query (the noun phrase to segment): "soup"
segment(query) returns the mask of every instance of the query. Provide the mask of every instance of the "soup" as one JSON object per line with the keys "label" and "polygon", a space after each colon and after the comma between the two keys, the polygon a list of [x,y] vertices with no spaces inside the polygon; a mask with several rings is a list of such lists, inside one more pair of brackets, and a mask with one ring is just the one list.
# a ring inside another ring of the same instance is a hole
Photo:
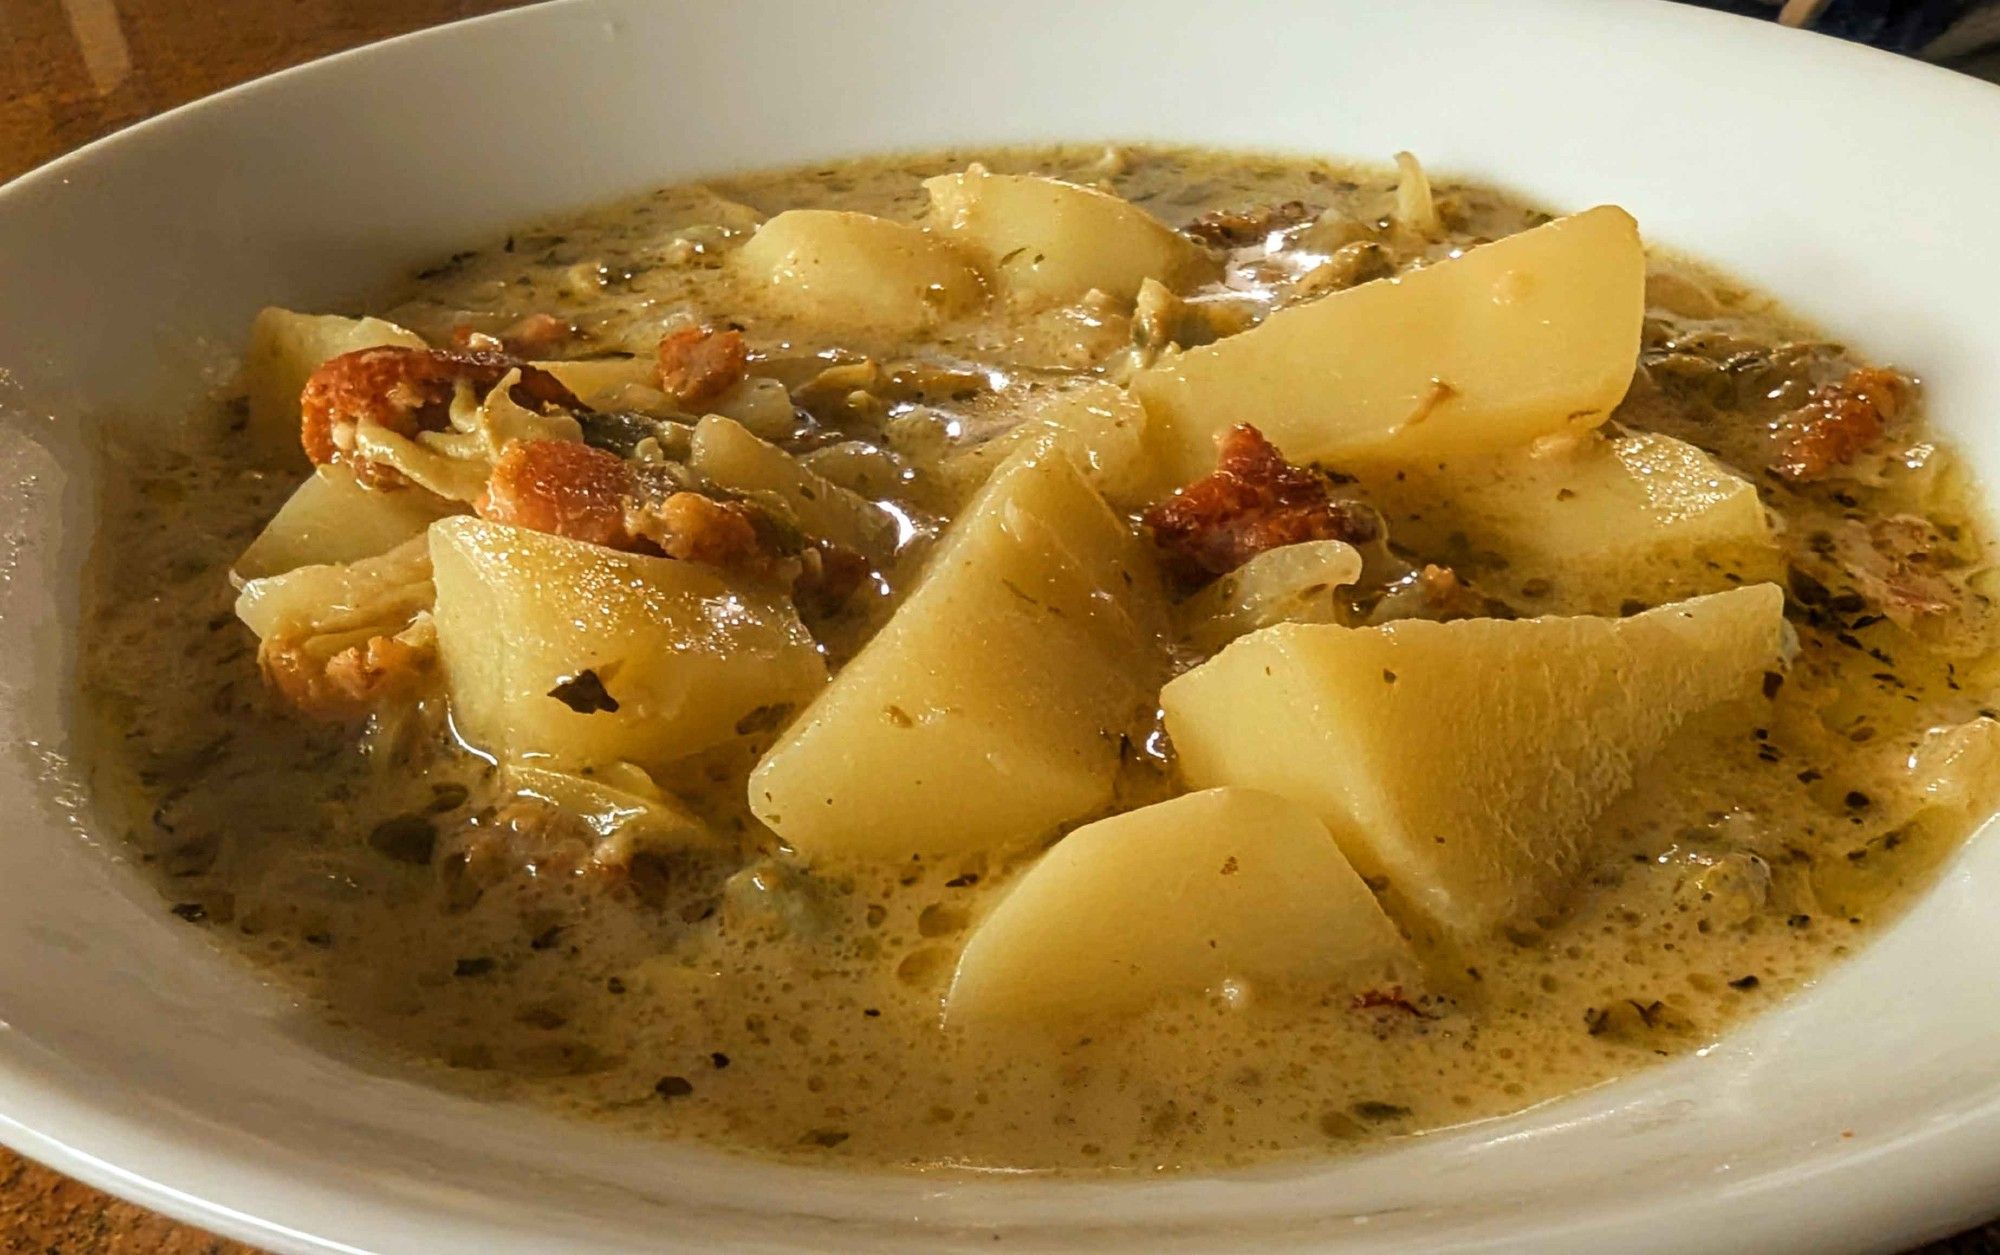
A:
{"label": "soup", "polygon": [[1698,1047],[1798,988],[1895,917],[1983,815],[1997,748],[1986,539],[1972,484],[1924,423],[1920,381],[1827,340],[1729,279],[1654,251],[1615,207],[1556,218],[1494,190],[1314,161],[1134,147],[932,154],[710,180],[543,224],[440,261],[367,318],[266,311],[251,330],[240,379],[184,444],[114,449],[85,645],[95,778],[174,913],[253,962],[326,1021],[439,1085],[731,1148],[861,1165],[1152,1172],[1340,1150],[1510,1112]]}

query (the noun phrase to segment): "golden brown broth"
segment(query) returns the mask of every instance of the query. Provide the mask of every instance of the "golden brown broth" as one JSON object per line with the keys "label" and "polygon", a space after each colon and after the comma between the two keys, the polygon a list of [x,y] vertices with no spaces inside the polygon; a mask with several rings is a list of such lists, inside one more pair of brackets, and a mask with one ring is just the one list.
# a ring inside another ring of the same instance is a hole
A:
{"label": "golden brown broth", "polygon": [[[1126,1023],[1019,1033],[941,1029],[939,1001],[964,932],[1020,868],[975,859],[818,874],[789,865],[740,802],[753,747],[704,758],[675,783],[739,849],[655,865],[640,882],[520,871],[473,895],[462,872],[383,857],[366,839],[382,819],[433,808],[444,831],[488,802],[487,766],[441,745],[358,753],[349,731],[301,722],[266,696],[224,573],[301,473],[242,465],[221,435],[196,451],[122,450],[104,518],[87,649],[88,690],[105,728],[97,781],[169,900],[306,1001],[454,1089],[552,1106],[641,1132],[863,1164],[1159,1170],[1327,1150],[1509,1112],[1697,1046],[1808,981],[1906,906],[1972,824],[1973,802],[1930,797],[1906,762],[1930,729],[1971,720],[1987,700],[1993,664],[1983,602],[1921,630],[1796,618],[1802,652],[1774,701],[1719,712],[1687,729],[1599,824],[1593,861],[1564,918],[1465,955],[1417,1008],[1356,1009],[1348,995],[1266,994],[1241,1003],[1190,997]],[[912,346],[860,325],[831,338],[765,318],[710,260],[738,243],[749,213],[824,204],[913,219],[923,208],[918,178],[980,161],[1110,184],[1172,224],[1213,208],[1297,198],[1375,221],[1388,206],[1389,178],[1323,164],[1160,150],[1061,150],[900,158],[737,178],[666,191],[517,234],[421,278],[386,314],[438,342],[460,322],[491,329],[543,309],[578,321],[594,349],[649,353],[663,320],[684,308],[745,323],[754,348],[797,377],[828,347],[998,366],[1011,391],[1107,360],[1132,339],[1128,310],[984,316]],[[1619,419],[1670,432],[1754,470],[1768,415],[1853,362],[1762,301],[1709,274],[1656,258],[1655,271],[1693,279],[1720,301],[1708,309],[1675,278],[1657,280],[1647,350],[1666,389],[1639,387]],[[1947,452],[1916,442],[1893,451],[1873,480],[1793,492],[1759,480],[1793,551],[1842,517],[1919,512],[1956,530],[1955,561],[1982,561],[1984,532]],[[1482,189],[1442,187],[1452,240],[1398,246],[1399,266],[1539,221],[1535,212]],[[881,421],[862,435],[926,461],[953,444],[938,415],[976,428],[993,401],[943,402],[892,432]],[[1716,380],[1769,369],[1769,391],[1716,403]],[[1159,763],[1137,764],[1123,794],[1131,802],[1163,793]],[[1532,615],[1537,590],[1508,589],[1500,566],[1485,591]],[[1239,275],[1245,291],[1285,300],[1281,270]],[[909,490],[917,513],[945,508],[918,483]],[[1479,555],[1424,555],[1479,573]]]}

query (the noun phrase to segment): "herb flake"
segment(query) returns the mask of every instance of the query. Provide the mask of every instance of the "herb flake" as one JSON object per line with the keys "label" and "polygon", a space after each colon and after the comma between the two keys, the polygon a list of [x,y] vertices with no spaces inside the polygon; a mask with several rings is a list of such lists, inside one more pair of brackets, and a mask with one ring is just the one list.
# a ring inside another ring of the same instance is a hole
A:
{"label": "herb flake", "polygon": [[609,694],[597,672],[592,669],[584,669],[572,677],[559,682],[547,695],[561,702],[578,714],[615,713],[620,709],[619,703]]}

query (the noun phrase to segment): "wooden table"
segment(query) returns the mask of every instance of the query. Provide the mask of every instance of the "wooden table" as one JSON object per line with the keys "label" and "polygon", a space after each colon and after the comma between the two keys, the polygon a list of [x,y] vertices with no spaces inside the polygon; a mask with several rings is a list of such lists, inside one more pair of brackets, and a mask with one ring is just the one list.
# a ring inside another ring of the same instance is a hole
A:
{"label": "wooden table", "polygon": [[[521,0],[0,0],[0,182],[128,123],[258,75],[356,45],[461,17],[512,7]],[[255,1255],[252,1249],[179,1225],[0,1150],[0,1252],[40,1255]],[[2000,1255],[2000,1223],[1927,1249],[1922,1255]]]}

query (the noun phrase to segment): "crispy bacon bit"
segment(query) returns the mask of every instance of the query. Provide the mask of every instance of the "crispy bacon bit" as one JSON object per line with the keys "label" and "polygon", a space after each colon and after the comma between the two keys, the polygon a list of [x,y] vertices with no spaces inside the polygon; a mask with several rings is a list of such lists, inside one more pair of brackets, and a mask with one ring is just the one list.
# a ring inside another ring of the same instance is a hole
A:
{"label": "crispy bacon bit", "polygon": [[1946,613],[1959,606],[1960,592],[1936,563],[1943,538],[1931,521],[1915,514],[1899,514],[1867,522],[1845,521],[1834,531],[1832,558],[1866,600],[1898,624],[1907,628],[1919,618]]}
{"label": "crispy bacon bit", "polygon": [[382,701],[414,690],[432,661],[430,651],[391,636],[379,635],[343,650],[320,662],[305,643],[273,637],[259,649],[258,660],[266,680],[292,707],[312,717],[334,722],[359,720]]}
{"label": "crispy bacon bit", "polygon": [[489,815],[477,816],[439,842],[436,863],[451,909],[464,910],[476,903],[485,891],[519,877],[558,883],[571,877],[603,875],[609,883],[617,883],[612,869],[598,859],[598,851],[612,843],[600,841],[581,819],[539,799],[520,798],[505,804]]}
{"label": "crispy bacon bit", "polygon": [[661,500],[633,506],[627,510],[626,527],[633,534],[653,543],[668,557],[753,574],[769,574],[777,557],[764,543],[758,524],[759,512],[744,503],[717,501],[699,493],[683,491],[673,493]]}
{"label": "crispy bacon bit", "polygon": [[559,440],[528,440],[511,443],[496,462],[484,493],[473,505],[481,518],[613,548],[630,548],[632,540],[625,523],[626,500],[634,485],[627,463],[614,454],[581,443]]}
{"label": "crispy bacon bit", "polygon": [[653,481],[614,454],[573,441],[535,440],[514,442],[503,452],[474,508],[482,518],[616,549],[653,553],[792,585],[794,593],[808,609],[827,615],[837,611],[869,575],[867,559],[832,542],[797,537],[752,503],[722,500]]}
{"label": "crispy bacon bit", "polygon": [[1913,386],[1909,379],[1892,371],[1862,367],[1851,372],[1842,382],[1818,387],[1805,404],[1781,417],[1773,426],[1775,450],[1770,469],[1792,483],[1813,481],[1850,462],[1876,442],[1907,402]]}
{"label": "crispy bacon bit", "polygon": [[1182,228],[1185,233],[1214,247],[1240,247],[1263,242],[1270,232],[1299,224],[1313,218],[1315,211],[1300,201],[1293,201],[1214,211],[1201,215]]}
{"label": "crispy bacon bit", "polygon": [[742,334],[734,329],[716,330],[698,327],[685,327],[665,334],[658,345],[657,371],[661,389],[686,409],[710,404],[743,380],[747,372],[748,350]]}
{"label": "crispy bacon bit", "polygon": [[[439,834],[430,860],[444,889],[447,909],[458,913],[473,907],[487,891],[505,886],[524,888],[538,883],[560,893],[561,885],[579,880],[614,897],[632,896],[651,909],[662,909],[677,875],[655,844],[626,830],[606,838],[581,816],[551,802],[530,796],[517,796],[493,809],[478,811],[456,830]],[[529,949],[546,950],[560,943],[567,925],[543,915],[531,928]],[[480,975],[489,959],[460,960],[459,975]],[[706,918],[690,913],[684,919]]]}
{"label": "crispy bacon bit", "polygon": [[1356,1010],[1391,1009],[1401,1011],[1420,1019],[1431,1018],[1412,1001],[1405,996],[1402,986],[1396,985],[1383,989],[1367,989],[1353,996],[1351,1007]]}
{"label": "crispy bacon bit", "polygon": [[651,480],[615,454],[573,441],[534,440],[511,443],[499,459],[475,508],[482,518],[616,549],[661,554],[762,579],[795,581],[798,594],[830,612],[846,600],[868,574],[864,558],[825,541],[809,541],[804,547],[754,503],[722,500]]}
{"label": "crispy bacon bit", "polygon": [[1256,555],[1279,546],[1305,541],[1331,539],[1363,544],[1380,534],[1375,514],[1359,503],[1331,500],[1324,476],[1290,464],[1253,425],[1237,425],[1220,442],[1217,470],[1151,507],[1142,517],[1175,576],[1191,586],[1234,570]]}
{"label": "crispy bacon bit", "polygon": [[546,358],[564,346],[577,335],[577,330],[573,324],[545,312],[525,316],[495,334],[475,330],[470,324],[461,324],[453,328],[450,337],[453,348],[460,350],[502,351],[523,358]]}
{"label": "crispy bacon bit", "polygon": [[456,387],[462,381],[481,393],[497,385],[510,369],[522,371],[512,399],[525,406],[578,408],[581,404],[554,376],[505,354],[380,346],[342,354],[322,364],[309,379],[301,395],[303,449],[315,464],[347,462],[361,481],[376,488],[397,487],[404,482],[400,473],[356,457],[356,428],[364,418],[405,436],[443,428]]}
{"label": "crispy bacon bit", "polygon": [[509,352],[526,357],[546,357],[575,338],[577,331],[574,325],[554,315],[542,312],[524,316],[501,332],[499,336]]}
{"label": "crispy bacon bit", "polygon": [[793,586],[794,597],[803,610],[819,615],[830,615],[838,611],[859,588],[868,576],[870,569],[867,559],[857,552],[829,542],[819,541],[801,552],[801,570]]}

